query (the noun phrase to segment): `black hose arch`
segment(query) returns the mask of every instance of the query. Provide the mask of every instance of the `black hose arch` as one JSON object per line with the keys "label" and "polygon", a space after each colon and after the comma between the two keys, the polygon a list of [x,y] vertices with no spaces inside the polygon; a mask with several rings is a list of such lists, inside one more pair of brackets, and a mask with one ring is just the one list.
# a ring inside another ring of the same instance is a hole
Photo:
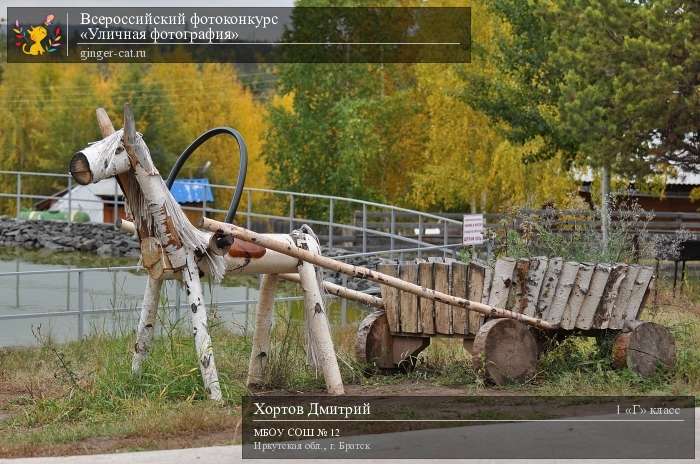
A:
{"label": "black hose arch", "polygon": [[242,195],[246,177],[248,157],[247,152],[247,147],[241,134],[233,128],[227,127],[216,127],[203,133],[188,146],[177,159],[167,178],[166,185],[170,189],[184,164],[196,149],[209,139],[220,134],[227,134],[235,138],[238,144],[240,161],[238,177],[233,197],[230,204],[229,209],[224,221],[231,224],[238,208]]}

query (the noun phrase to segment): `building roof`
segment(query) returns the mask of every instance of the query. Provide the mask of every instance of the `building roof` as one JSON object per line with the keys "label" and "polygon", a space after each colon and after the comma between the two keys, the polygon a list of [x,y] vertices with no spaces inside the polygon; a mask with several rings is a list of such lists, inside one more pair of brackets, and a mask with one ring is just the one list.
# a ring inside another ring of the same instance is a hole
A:
{"label": "building roof", "polygon": [[96,183],[86,185],[95,195],[102,197],[113,197],[116,189],[117,195],[119,198],[122,194],[121,188],[114,177],[109,177],[111,178],[104,179]]}
{"label": "building roof", "polygon": [[[677,174],[673,176],[667,176],[666,181],[666,185],[700,185],[700,173],[694,173],[683,170],[679,168],[675,168]],[[594,177],[592,169],[589,168],[583,171],[574,171],[573,175],[574,179],[584,183],[589,183],[593,181]]]}
{"label": "building roof", "polygon": [[211,187],[207,178],[192,178],[190,179],[176,179],[171,189],[171,192],[173,196],[178,203],[190,203],[213,202],[214,199]]}
{"label": "building roof", "polygon": [[[176,179],[170,191],[177,202],[182,204],[188,203],[214,202],[212,189],[209,184],[209,180],[205,178],[196,178],[194,179]],[[88,190],[96,196],[110,201],[113,197],[116,188],[118,200],[122,201],[122,192],[115,178],[111,177],[86,186],[76,185],[71,189],[75,192],[84,190]],[[65,189],[54,194],[51,198],[39,201],[35,204],[35,208],[42,210],[49,209],[58,198],[67,197],[68,189]]]}

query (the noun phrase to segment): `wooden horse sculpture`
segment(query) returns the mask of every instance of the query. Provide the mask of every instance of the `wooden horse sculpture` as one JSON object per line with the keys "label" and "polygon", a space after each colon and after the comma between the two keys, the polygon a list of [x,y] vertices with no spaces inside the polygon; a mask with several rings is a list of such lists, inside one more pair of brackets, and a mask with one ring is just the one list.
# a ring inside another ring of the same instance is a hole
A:
{"label": "wooden horse sculpture", "polygon": [[[115,131],[105,111],[98,108],[97,117],[103,139],[90,145],[76,154],[71,161],[70,170],[77,182],[84,185],[115,176],[125,197],[129,225],[139,238],[142,263],[149,273],[138,326],[132,364],[132,372],[138,376],[151,345],[162,283],[166,279],[176,279],[182,282],[187,296],[199,366],[205,389],[212,400],[221,400],[221,393],[211,340],[207,325],[207,311],[204,301],[200,277],[207,276],[218,282],[225,273],[263,274],[248,376],[248,385],[262,383],[269,350],[274,291],[279,274],[297,274],[304,292],[309,360],[322,369],[329,394],[340,394],[344,392],[321,292],[321,284],[314,265],[258,245],[237,240],[229,233],[221,229],[211,232],[201,231],[191,224],[173,197],[155,166],[143,137],[136,131],[134,117],[129,107],[125,104],[123,129]],[[264,234],[293,248],[300,247],[320,255],[320,247],[312,232],[303,228],[291,234]]]}

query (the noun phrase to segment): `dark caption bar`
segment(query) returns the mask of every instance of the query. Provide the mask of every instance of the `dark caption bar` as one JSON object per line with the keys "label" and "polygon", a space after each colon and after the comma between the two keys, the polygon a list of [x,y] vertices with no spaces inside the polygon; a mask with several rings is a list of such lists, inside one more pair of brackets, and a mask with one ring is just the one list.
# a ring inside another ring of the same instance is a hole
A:
{"label": "dark caption bar", "polygon": [[309,7],[173,8],[20,8],[8,7],[8,62],[87,62],[214,62],[237,63],[466,63],[470,61],[471,43],[471,8],[353,8],[343,7],[313,8]]}
{"label": "dark caption bar", "polygon": [[563,397],[502,396],[494,397],[450,396],[387,397],[271,396],[243,397],[243,459],[587,459],[694,459],[695,422],[693,397]]}

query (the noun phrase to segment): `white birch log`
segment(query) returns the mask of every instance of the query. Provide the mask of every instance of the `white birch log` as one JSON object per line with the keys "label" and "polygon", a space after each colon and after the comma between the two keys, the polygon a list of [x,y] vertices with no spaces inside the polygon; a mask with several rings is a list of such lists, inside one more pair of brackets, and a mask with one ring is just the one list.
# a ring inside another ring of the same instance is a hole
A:
{"label": "white birch log", "polygon": [[[335,296],[348,299],[379,309],[385,309],[382,298],[363,292],[347,288],[328,281],[323,281],[323,286],[325,291]],[[298,274],[295,273],[291,274],[280,274],[279,277],[285,280],[297,283],[301,283],[301,280]]]}
{"label": "white birch log", "polygon": [[507,257],[498,259],[495,266],[492,284],[490,290],[488,304],[497,307],[506,307],[508,300],[510,289],[512,287],[513,279],[513,275],[516,263],[516,260],[512,258]]}
{"label": "white birch log", "polygon": [[214,357],[211,339],[208,332],[207,315],[207,309],[205,305],[198,269],[194,257],[190,255],[186,260],[186,266],[182,273],[182,278],[190,309],[196,353],[205,389],[212,400],[219,401],[222,397]]}
{"label": "white birch log", "polygon": [[132,373],[137,376],[141,373],[143,361],[147,358],[151,345],[154,333],[154,329],[160,296],[160,292],[162,284],[162,280],[158,279],[154,279],[149,276],[147,280],[140,317],[137,329],[137,334],[132,361]]}
{"label": "white birch log", "polygon": [[621,284],[625,278],[628,267],[626,264],[618,264],[614,265],[602,298],[601,303],[594,317],[592,328],[604,329],[608,329]]}
{"label": "white birch log", "polygon": [[547,319],[546,315],[548,315],[553,302],[560,275],[562,271],[563,261],[561,257],[557,257],[549,260],[538,300],[534,317],[541,317]]}
{"label": "white birch log", "polygon": [[[228,254],[224,257],[225,266],[227,274],[271,274],[296,273],[298,264],[298,259],[278,252],[273,250],[268,249],[262,257],[258,258],[235,257]],[[287,234],[264,234],[264,236],[278,241],[290,246],[296,247],[292,238]]]}
{"label": "white birch log", "polygon": [[611,275],[612,267],[606,264],[600,263],[595,266],[595,269],[584,298],[580,306],[578,314],[576,318],[575,327],[586,330],[592,327],[594,317],[602,301],[604,292],[608,281]]}
{"label": "white birch log", "polygon": [[570,330],[575,327],[579,312],[589,290],[589,286],[596,266],[592,263],[581,263],[578,272],[576,279],[562,317],[561,324],[561,328]]}
{"label": "white birch log", "polygon": [[502,317],[518,320],[530,325],[545,329],[555,329],[559,327],[545,321],[472,300],[468,300],[450,295],[407,282],[395,277],[360,266],[355,266],[317,254],[312,253],[296,246],[290,246],[278,240],[272,239],[236,225],[223,223],[209,218],[202,218],[200,226],[208,230],[213,231],[223,228],[233,234],[236,238],[263,246],[289,256],[338,272],[355,277],[364,279],[412,293],[418,296],[468,309],[492,317]]}
{"label": "white birch log", "polygon": [[[267,250],[265,254],[259,258],[237,257],[232,256],[228,253],[224,253],[224,262],[227,273],[236,273],[252,275],[265,274],[275,274],[282,273],[289,274],[296,273],[298,263],[298,259],[277,252],[273,250]],[[135,223],[127,220],[119,219],[116,226],[121,230],[127,233],[136,233],[136,228]],[[216,233],[209,235],[207,241],[208,245],[207,250],[209,254],[220,255],[222,248],[216,243],[212,243]],[[294,245],[293,239],[287,234],[265,234],[265,236],[287,243]],[[205,275],[209,275],[209,266],[205,259],[201,259],[197,262],[200,269]],[[228,245],[228,249],[232,248]]]}
{"label": "white birch log", "polygon": [[652,283],[654,275],[654,271],[653,268],[646,266],[642,266],[634,282],[632,290],[623,319],[625,321],[631,321],[637,319],[644,304],[648,289]]}
{"label": "white birch log", "polygon": [[[200,231],[193,226],[173,197],[152,161],[149,150],[141,135],[136,132],[134,116],[127,104],[124,108],[124,125],[122,142],[131,162],[131,172],[142,193],[141,201],[132,201],[138,204],[130,204],[130,209],[133,214],[136,228],[145,232],[140,234],[143,247],[145,237],[152,237],[161,249],[162,259],[146,267],[152,275],[157,278],[169,270],[178,271],[185,268],[187,259],[196,252],[202,255],[210,268],[210,274],[215,281],[219,281],[224,275],[224,259],[207,251],[209,234]],[[148,245],[153,249],[153,242]]]}
{"label": "white birch log", "polygon": [[632,263],[628,268],[624,279],[620,285],[608,327],[611,329],[622,329],[625,314],[633,289],[634,284],[639,274],[641,266]]}
{"label": "white birch log", "polygon": [[561,270],[551,304],[548,310],[543,313],[542,317],[550,323],[558,324],[563,323],[563,318],[567,307],[567,303],[574,287],[580,265],[576,262],[570,261],[563,264]]}
{"label": "white birch log", "polygon": [[547,257],[535,257],[530,259],[529,269],[527,279],[527,305],[524,313],[529,316],[536,316],[536,309],[543,284],[548,262]]}
{"label": "white birch log", "polygon": [[264,274],[262,278],[259,298],[256,309],[256,319],[251,352],[249,363],[248,374],[246,382],[248,386],[261,385],[264,383],[265,373],[269,359],[271,342],[272,318],[274,303],[274,296],[278,280],[278,276],[274,274]]}
{"label": "white birch log", "polygon": [[96,183],[109,177],[113,177],[126,172],[130,169],[130,162],[127,154],[121,146],[122,130],[105,135],[103,139],[88,146],[79,152],[72,158],[70,166],[70,171],[78,183],[82,185],[86,185],[92,183]]}
{"label": "white birch log", "polygon": [[[311,356],[322,370],[328,393],[334,395],[344,395],[344,388],[331,336],[325,305],[323,301],[317,273],[315,268],[311,263],[304,261],[298,265],[298,271],[304,296],[305,316],[308,329],[308,344]],[[320,250],[315,240],[308,235],[304,235],[310,252],[320,255]]]}
{"label": "white birch log", "polygon": [[[132,160],[134,174],[146,201],[144,205],[135,205],[135,219],[137,223],[145,221],[148,227],[149,235],[157,240],[158,244],[166,254],[174,270],[184,269],[187,254],[179,235],[179,231],[174,228],[174,219],[170,217],[167,205],[169,193],[162,178],[153,163],[148,149],[141,136],[136,133],[134,117],[129,108],[125,104],[124,113],[124,126],[123,143],[127,153]],[[153,265],[146,265],[147,269],[151,270]]]}

